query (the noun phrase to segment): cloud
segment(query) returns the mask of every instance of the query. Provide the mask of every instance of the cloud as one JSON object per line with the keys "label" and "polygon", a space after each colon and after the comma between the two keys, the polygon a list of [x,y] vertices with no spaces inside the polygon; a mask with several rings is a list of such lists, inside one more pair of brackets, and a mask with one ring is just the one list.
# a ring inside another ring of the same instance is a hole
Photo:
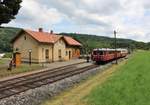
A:
{"label": "cloud", "polygon": [[35,29],[39,27],[43,27],[48,30],[50,28],[54,28],[56,31],[61,32],[61,31],[66,32],[76,32],[93,34],[109,36],[113,36],[113,30],[116,29],[118,33],[118,37],[125,38],[130,38],[135,40],[144,41],[150,41],[150,37],[148,37],[150,32],[149,29],[150,25],[149,21],[150,15],[150,1],[148,0],[139,0],[141,1],[134,0],[79,0],[81,1],[75,0],[23,0],[22,7],[19,13],[16,18],[16,20],[14,20],[7,25],[12,26],[16,26],[26,28],[30,28]]}
{"label": "cloud", "polygon": [[23,0],[22,5],[21,3],[22,7],[19,12],[18,17],[17,15],[16,20],[12,21],[10,24],[12,24],[17,23],[18,25],[22,24],[22,26],[30,26],[34,28],[37,27],[42,27],[47,26],[47,27],[60,22],[63,18],[63,15],[60,13],[54,8],[47,8],[46,5],[42,5],[38,2],[35,1],[37,0]]}

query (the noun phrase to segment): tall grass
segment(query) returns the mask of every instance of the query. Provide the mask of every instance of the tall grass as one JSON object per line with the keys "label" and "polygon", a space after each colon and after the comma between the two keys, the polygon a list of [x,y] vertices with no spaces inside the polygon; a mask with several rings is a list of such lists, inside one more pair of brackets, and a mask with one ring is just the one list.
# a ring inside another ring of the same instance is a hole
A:
{"label": "tall grass", "polygon": [[94,88],[86,98],[87,101],[89,105],[150,105],[150,52],[146,51],[142,51],[135,53],[135,55],[131,58],[129,60],[126,64],[119,68],[121,70],[119,70],[110,78],[109,78],[107,82],[106,82],[102,85],[100,85]]}

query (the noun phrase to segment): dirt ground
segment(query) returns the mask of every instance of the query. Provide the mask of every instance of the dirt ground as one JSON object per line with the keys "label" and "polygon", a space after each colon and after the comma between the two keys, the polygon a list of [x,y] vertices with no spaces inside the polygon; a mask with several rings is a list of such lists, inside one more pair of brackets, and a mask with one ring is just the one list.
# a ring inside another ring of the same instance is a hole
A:
{"label": "dirt ground", "polygon": [[87,105],[87,103],[82,99],[87,95],[88,95],[93,88],[100,84],[101,84],[106,81],[106,79],[112,75],[112,73],[113,73],[119,69],[116,68],[118,68],[126,63],[126,61],[124,61],[122,62],[117,65],[114,64],[112,67],[102,72],[97,74],[96,76],[92,77],[91,77],[87,80],[85,82],[81,83],[80,84],[73,87],[74,88],[69,89],[64,92],[63,92],[59,95],[55,97],[51,100],[46,102],[43,104],[41,105]]}

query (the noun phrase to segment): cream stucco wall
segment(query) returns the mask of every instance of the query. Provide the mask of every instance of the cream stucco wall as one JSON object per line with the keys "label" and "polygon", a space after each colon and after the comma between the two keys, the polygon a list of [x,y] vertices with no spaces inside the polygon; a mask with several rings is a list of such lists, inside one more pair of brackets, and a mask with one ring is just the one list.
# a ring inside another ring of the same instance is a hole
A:
{"label": "cream stucco wall", "polygon": [[[67,60],[71,59],[72,57],[72,49],[67,47],[66,50],[67,52],[65,53],[67,53],[65,57],[65,60]],[[69,54],[70,51],[70,55]],[[68,57],[70,56],[70,58]]]}
{"label": "cream stucco wall", "polygon": [[[27,62],[25,61],[29,61],[29,50],[32,49],[31,58],[32,58],[32,62],[39,62],[39,59],[38,46],[39,45],[37,41],[36,41],[32,38],[30,38],[32,37],[24,33],[14,42],[13,47],[14,51],[15,49],[19,49],[20,54],[21,52],[21,57],[22,61]],[[26,40],[25,38],[26,36]]]}
{"label": "cream stucco wall", "polygon": [[[65,60],[73,59],[74,58],[78,58],[80,55],[80,49],[78,47],[68,46],[70,47],[66,47],[67,54],[66,55]],[[70,51],[70,55],[69,53]],[[69,58],[69,56],[70,56],[70,57]]]}
{"label": "cream stucco wall", "polygon": [[[25,33],[24,33],[14,42],[13,47],[14,49],[18,48],[20,53],[21,53],[21,57],[22,61],[27,62],[29,61],[29,50],[32,49],[32,55],[31,53],[32,62],[40,63],[43,62],[48,62],[64,60],[68,60],[74,57],[73,56],[74,47],[67,47],[67,46],[63,38],[59,39],[55,44],[51,44],[41,43],[38,42],[29,35]],[[49,52],[48,59],[46,59],[46,50],[50,51]],[[61,54],[59,54],[59,50],[61,50]],[[69,55],[69,51],[70,53],[70,58]],[[58,56],[61,55],[61,57]],[[25,38],[26,36],[26,40]]]}
{"label": "cream stucco wall", "polygon": [[[50,44],[40,44],[39,47],[38,51],[39,53],[39,62],[52,62],[52,46],[54,45]],[[49,59],[46,59],[46,55],[45,51],[48,50],[49,52]]]}
{"label": "cream stucco wall", "polygon": [[[65,60],[66,49],[66,45],[63,39],[61,39],[57,41],[54,45],[54,61]],[[59,58],[59,50],[61,50],[61,58]]]}

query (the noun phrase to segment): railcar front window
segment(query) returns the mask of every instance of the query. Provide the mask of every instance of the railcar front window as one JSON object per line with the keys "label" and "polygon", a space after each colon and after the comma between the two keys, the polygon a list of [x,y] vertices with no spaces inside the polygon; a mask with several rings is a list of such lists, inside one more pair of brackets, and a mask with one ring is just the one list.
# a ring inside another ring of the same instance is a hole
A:
{"label": "railcar front window", "polygon": [[101,51],[94,51],[93,54],[96,55],[103,55],[103,52]]}
{"label": "railcar front window", "polygon": [[97,51],[94,51],[93,54],[96,55],[97,55]]}
{"label": "railcar front window", "polygon": [[101,51],[97,52],[100,54],[98,55],[103,55],[103,52]]}

